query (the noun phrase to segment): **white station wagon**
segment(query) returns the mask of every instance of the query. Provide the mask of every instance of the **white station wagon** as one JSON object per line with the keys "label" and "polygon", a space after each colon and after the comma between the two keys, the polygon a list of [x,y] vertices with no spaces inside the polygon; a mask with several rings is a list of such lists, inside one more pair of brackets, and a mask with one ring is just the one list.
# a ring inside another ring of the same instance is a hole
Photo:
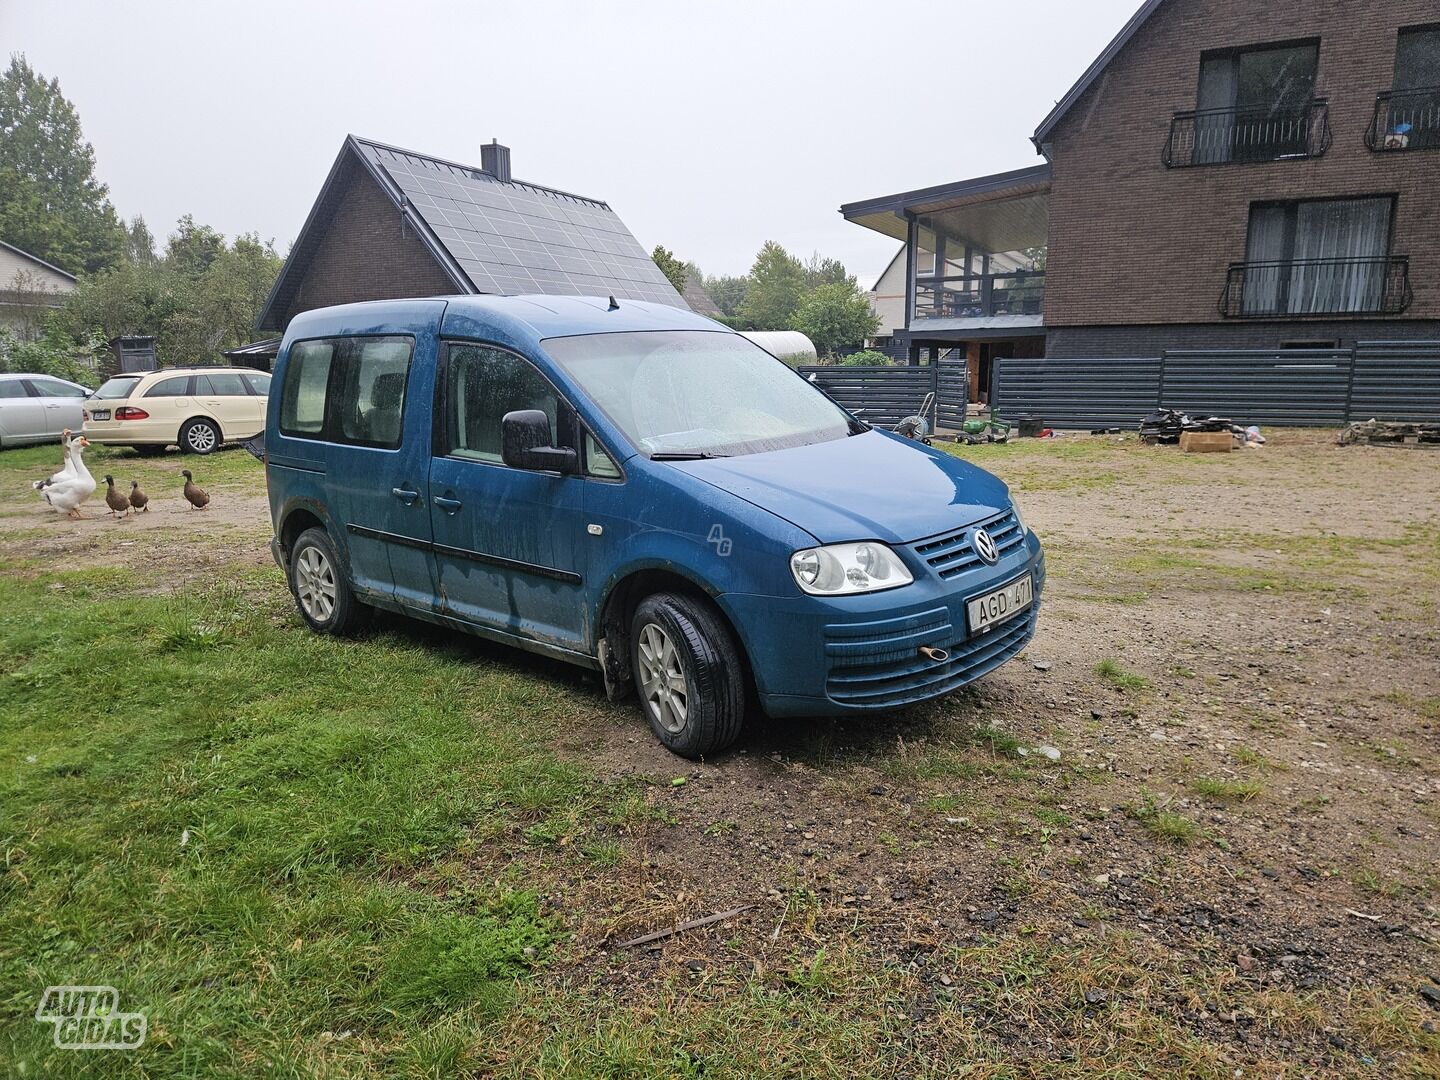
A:
{"label": "white station wagon", "polygon": [[130,446],[142,453],[158,453],[173,444],[185,452],[208,455],[225,443],[247,440],[264,430],[270,375],[250,368],[205,367],[201,368],[170,368],[141,373],[117,375],[104,383],[86,403],[83,432],[92,443]]}

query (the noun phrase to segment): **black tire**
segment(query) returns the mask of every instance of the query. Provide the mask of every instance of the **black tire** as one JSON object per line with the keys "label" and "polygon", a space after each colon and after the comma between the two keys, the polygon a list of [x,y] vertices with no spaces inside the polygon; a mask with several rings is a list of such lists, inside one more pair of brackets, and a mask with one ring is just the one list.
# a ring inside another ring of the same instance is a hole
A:
{"label": "black tire", "polygon": [[221,447],[221,432],[216,424],[206,418],[196,418],[185,423],[179,434],[179,445],[182,452],[200,455],[208,455]]}
{"label": "black tire", "polygon": [[288,565],[289,584],[300,616],[314,632],[334,636],[350,636],[361,630],[368,621],[372,609],[357,600],[350,586],[345,569],[328,534],[322,528],[311,528],[301,533],[290,550]]}
{"label": "black tire", "polygon": [[[642,711],[659,741],[675,754],[693,760],[717,753],[734,743],[740,734],[745,710],[745,674],[738,649],[720,615],[705,602],[681,594],[661,593],[647,597],[637,608],[631,624],[630,640],[632,672]],[[647,684],[645,672],[658,670],[652,660],[656,635],[646,632],[654,628],[672,645],[672,657],[685,681],[683,692],[677,692],[666,679]],[[677,712],[673,698],[678,693],[684,699],[683,719]],[[655,686],[659,700],[648,692],[647,685]],[[664,699],[666,690],[671,696],[668,706]]]}
{"label": "black tire", "polygon": [[130,448],[142,457],[156,457],[164,454],[166,450],[166,446],[155,444],[132,444]]}

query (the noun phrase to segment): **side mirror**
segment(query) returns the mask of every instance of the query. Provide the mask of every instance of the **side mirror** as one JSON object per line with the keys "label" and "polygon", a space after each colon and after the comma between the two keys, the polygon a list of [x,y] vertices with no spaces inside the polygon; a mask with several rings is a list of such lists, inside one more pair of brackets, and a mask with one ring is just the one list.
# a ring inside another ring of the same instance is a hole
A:
{"label": "side mirror", "polygon": [[566,474],[574,472],[577,466],[578,456],[574,449],[554,447],[548,416],[542,410],[517,410],[505,414],[502,419],[502,459],[508,467],[537,471],[548,471]]}

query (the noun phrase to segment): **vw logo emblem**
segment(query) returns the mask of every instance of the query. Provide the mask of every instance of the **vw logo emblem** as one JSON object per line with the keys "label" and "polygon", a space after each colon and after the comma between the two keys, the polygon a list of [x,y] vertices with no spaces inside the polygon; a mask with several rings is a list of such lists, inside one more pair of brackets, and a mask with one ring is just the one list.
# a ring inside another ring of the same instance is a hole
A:
{"label": "vw logo emblem", "polygon": [[987,564],[993,565],[998,561],[999,553],[995,541],[984,528],[977,528],[973,535],[973,546],[980,559]]}

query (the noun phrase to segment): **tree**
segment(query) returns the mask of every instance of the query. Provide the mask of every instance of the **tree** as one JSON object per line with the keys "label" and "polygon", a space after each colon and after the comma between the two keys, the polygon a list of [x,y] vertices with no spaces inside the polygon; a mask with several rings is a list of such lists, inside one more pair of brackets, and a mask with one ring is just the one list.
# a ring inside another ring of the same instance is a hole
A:
{"label": "tree", "polygon": [[724,276],[704,278],[704,288],[713,301],[727,317],[735,317],[739,315],[740,309],[749,290],[751,281],[748,276]]}
{"label": "tree", "polygon": [[880,324],[866,296],[851,282],[833,282],[818,286],[805,296],[793,318],[792,328],[807,334],[822,356],[832,356],[845,347],[858,346],[878,329]]}
{"label": "tree", "polygon": [[755,330],[777,330],[789,328],[806,290],[805,268],[779,244],[768,240],[761,248],[750,273],[751,283],[738,312]]}
{"label": "tree", "polygon": [[67,297],[58,323],[76,339],[97,328],[105,338],[136,334],[155,335],[158,357],[166,364],[212,363],[219,359],[219,353],[252,340],[254,324],[283,263],[272,244],[253,234],[240,235],[228,245],[221,233],[183,217],[167,245],[165,256],[146,263],[137,260],[86,279]]}
{"label": "tree", "polygon": [[200,278],[225,250],[224,236],[208,226],[196,225],[191,214],[186,214],[177,223],[177,230],[168,237],[165,258],[170,269],[192,278]]}
{"label": "tree", "polygon": [[686,265],[674,256],[672,252],[658,244],[651,253],[651,257],[678,293],[684,294],[687,280]]}
{"label": "tree", "polygon": [[0,239],[72,273],[93,272],[118,264],[125,258],[126,234],[107,196],[108,188],[96,179],[93,147],[83,139],[79,118],[72,104],[62,95],[57,79],[45,80],[36,73],[21,54],[15,54],[0,81]]}
{"label": "tree", "polygon": [[822,257],[816,251],[805,265],[806,284],[808,288],[813,289],[825,284],[849,283],[853,285],[857,280],[848,273],[843,264],[837,259]]}
{"label": "tree", "polygon": [[127,236],[127,252],[129,260],[133,263],[147,265],[156,261],[155,240],[142,216],[136,215],[126,228]]}

